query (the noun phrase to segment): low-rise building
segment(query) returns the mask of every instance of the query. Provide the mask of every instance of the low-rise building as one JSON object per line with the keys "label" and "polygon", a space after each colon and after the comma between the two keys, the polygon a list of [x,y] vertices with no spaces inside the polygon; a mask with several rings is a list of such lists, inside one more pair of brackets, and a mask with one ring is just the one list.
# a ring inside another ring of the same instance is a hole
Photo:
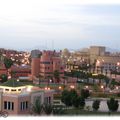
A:
{"label": "low-rise building", "polygon": [[0,86],[0,111],[5,111],[10,115],[28,115],[32,112],[31,111],[32,104],[33,106],[37,98],[38,99],[39,99],[41,103],[42,104],[46,103],[53,104],[53,97],[54,91],[52,90],[43,90],[38,87],[27,85],[25,85],[19,82],[19,81],[14,80],[10,80],[5,83],[1,85]]}

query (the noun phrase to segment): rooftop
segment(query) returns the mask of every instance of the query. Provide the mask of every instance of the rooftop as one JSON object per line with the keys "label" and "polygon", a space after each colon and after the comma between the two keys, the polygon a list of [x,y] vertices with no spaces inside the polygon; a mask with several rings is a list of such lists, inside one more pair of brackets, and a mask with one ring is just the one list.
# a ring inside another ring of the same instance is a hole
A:
{"label": "rooftop", "polygon": [[14,87],[19,87],[24,86],[26,85],[14,79],[10,79],[12,80],[9,80],[1,85],[1,86]]}

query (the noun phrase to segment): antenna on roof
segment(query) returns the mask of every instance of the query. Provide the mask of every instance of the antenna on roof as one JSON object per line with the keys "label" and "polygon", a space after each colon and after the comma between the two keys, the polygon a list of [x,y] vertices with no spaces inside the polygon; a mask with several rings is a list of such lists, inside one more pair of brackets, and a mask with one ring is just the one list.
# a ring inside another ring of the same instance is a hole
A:
{"label": "antenna on roof", "polygon": [[45,47],[47,50],[47,40],[45,40]]}
{"label": "antenna on roof", "polygon": [[54,40],[52,40],[52,50],[54,50]]}

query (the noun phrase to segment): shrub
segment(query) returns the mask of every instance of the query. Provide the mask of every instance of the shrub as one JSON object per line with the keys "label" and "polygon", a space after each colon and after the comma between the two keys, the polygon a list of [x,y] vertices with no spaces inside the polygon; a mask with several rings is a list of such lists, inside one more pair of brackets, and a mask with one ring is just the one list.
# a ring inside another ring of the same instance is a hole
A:
{"label": "shrub", "polygon": [[100,101],[98,100],[96,100],[94,101],[92,106],[93,110],[98,111],[100,105]]}
{"label": "shrub", "polygon": [[107,106],[108,104],[109,111],[114,112],[118,110],[119,105],[118,100],[116,100],[113,98],[111,98],[111,99],[107,101]]}

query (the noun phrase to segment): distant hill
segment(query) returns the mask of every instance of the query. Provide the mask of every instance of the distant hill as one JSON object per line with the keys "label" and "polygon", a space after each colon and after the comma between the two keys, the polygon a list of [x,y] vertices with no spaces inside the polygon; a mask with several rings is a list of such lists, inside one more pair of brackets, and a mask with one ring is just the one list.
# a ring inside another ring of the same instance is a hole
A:
{"label": "distant hill", "polygon": [[118,52],[120,52],[120,50],[112,48],[106,47],[106,51],[113,53]]}

